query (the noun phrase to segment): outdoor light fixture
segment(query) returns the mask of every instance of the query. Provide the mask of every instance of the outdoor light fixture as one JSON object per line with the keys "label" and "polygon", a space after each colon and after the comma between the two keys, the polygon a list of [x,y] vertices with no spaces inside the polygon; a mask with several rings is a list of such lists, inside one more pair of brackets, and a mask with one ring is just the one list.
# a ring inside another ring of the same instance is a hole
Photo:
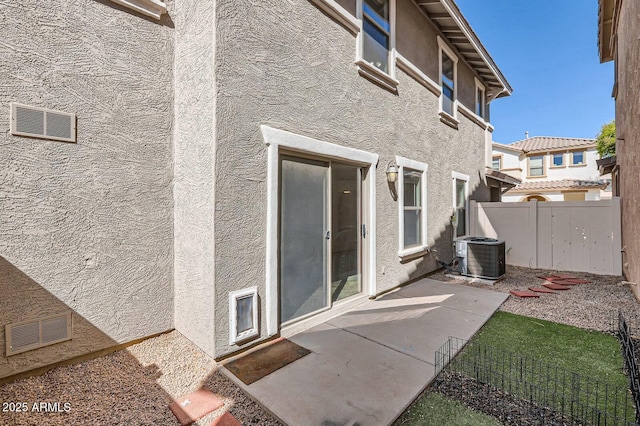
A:
{"label": "outdoor light fixture", "polygon": [[397,181],[398,173],[398,166],[392,161],[391,160],[388,164],[386,172],[388,182],[390,183],[394,183]]}

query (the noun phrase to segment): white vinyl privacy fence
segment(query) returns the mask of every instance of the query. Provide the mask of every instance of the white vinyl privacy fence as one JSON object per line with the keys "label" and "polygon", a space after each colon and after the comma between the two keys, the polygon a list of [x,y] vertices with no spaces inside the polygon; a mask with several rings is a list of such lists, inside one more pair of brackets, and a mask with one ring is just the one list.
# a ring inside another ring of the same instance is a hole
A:
{"label": "white vinyl privacy fence", "polygon": [[505,241],[506,263],[512,265],[566,271],[587,272],[604,275],[622,275],[621,254],[620,200],[616,197],[610,200],[569,202],[559,202],[487,203],[470,202],[470,235],[496,238]]}

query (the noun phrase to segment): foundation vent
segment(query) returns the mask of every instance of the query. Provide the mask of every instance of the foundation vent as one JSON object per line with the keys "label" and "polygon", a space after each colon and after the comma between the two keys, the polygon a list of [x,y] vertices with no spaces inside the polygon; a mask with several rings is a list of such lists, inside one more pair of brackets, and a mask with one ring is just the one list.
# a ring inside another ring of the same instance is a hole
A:
{"label": "foundation vent", "polygon": [[6,343],[6,355],[9,356],[61,342],[71,340],[72,332],[71,311],[65,313],[41,318],[34,320],[11,324],[5,326]]}
{"label": "foundation vent", "polygon": [[11,134],[20,136],[24,136],[69,142],[76,142],[76,118],[75,114],[68,113],[30,106],[16,103],[11,103]]}

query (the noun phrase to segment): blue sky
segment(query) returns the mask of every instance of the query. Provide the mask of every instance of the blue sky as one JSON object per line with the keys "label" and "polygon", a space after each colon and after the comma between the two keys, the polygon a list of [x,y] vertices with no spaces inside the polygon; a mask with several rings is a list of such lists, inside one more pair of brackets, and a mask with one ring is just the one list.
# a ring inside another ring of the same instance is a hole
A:
{"label": "blue sky", "polygon": [[499,99],[491,103],[491,121],[495,128],[493,138],[495,142],[508,143],[523,139],[527,130],[531,136],[553,136],[587,138],[594,138],[603,124],[612,120],[615,116],[614,101],[611,95],[613,84],[613,63],[599,64],[597,41],[597,0],[455,0],[459,7],[515,91],[510,97]]}

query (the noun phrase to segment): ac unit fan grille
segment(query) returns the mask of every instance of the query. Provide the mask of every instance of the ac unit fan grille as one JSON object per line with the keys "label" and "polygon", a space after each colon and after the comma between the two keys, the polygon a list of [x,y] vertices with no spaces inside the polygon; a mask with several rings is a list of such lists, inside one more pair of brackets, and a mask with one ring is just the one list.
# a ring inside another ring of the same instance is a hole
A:
{"label": "ac unit fan grille", "polygon": [[505,247],[504,243],[495,245],[477,244],[469,242],[467,250],[467,270],[470,275],[474,276],[490,278],[498,278],[505,274],[506,270],[505,265]]}

